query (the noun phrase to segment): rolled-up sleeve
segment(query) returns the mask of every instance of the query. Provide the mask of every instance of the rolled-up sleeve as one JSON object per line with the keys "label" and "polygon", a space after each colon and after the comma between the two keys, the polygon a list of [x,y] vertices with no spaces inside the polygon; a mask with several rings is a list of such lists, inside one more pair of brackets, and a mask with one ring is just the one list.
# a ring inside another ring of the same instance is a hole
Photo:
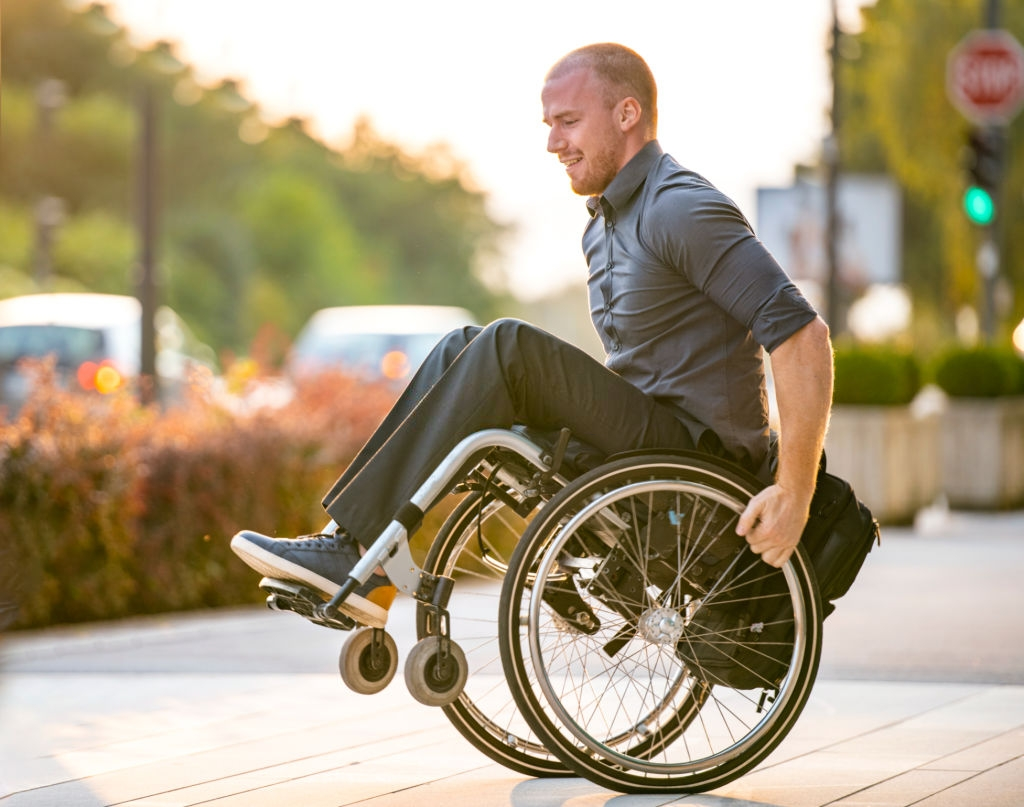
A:
{"label": "rolled-up sleeve", "polygon": [[708,279],[704,291],[721,307],[750,330],[754,340],[770,353],[817,316],[815,310],[760,241],[751,234],[747,238],[738,243],[720,259]]}
{"label": "rolled-up sleeve", "polygon": [[677,194],[669,190],[660,194],[648,215],[649,237],[652,246],[665,260],[687,276],[690,282],[730,316],[749,330],[754,340],[770,353],[816,316],[816,312],[761,241],[754,235],[745,219],[730,201],[716,190],[708,189],[701,193]]}
{"label": "rolled-up sleeve", "polygon": [[752,333],[756,341],[770,354],[794,334],[813,320],[817,315],[814,309],[791,282],[778,291],[760,310],[752,328]]}

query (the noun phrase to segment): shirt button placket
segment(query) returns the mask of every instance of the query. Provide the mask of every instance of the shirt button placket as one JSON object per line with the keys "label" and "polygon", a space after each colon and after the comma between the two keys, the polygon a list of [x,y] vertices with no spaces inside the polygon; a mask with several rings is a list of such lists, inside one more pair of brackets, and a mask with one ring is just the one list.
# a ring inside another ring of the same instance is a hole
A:
{"label": "shirt button placket", "polygon": [[613,272],[614,262],[614,222],[610,217],[606,217],[605,222],[606,233],[605,237],[608,260],[604,268],[606,276],[606,281],[604,285],[604,297],[606,316],[606,331],[611,340],[610,345],[612,353],[621,350],[621,343],[615,326],[612,299]]}

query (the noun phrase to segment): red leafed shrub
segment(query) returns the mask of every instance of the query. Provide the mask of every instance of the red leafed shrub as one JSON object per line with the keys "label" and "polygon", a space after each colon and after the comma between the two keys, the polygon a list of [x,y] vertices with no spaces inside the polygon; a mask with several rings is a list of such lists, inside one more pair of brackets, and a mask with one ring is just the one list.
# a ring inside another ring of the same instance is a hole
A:
{"label": "red leafed shrub", "polygon": [[256,576],[228,548],[229,537],[241,527],[286,536],[316,531],[329,520],[319,506],[320,498],[358,450],[394,400],[394,392],[337,374],[300,387],[286,405],[238,414],[217,403],[209,385],[197,384],[181,404],[164,410],[142,407],[129,395],[101,398],[62,391],[43,367],[33,397],[13,419],[0,421],[0,626],[27,627],[259,601]]}

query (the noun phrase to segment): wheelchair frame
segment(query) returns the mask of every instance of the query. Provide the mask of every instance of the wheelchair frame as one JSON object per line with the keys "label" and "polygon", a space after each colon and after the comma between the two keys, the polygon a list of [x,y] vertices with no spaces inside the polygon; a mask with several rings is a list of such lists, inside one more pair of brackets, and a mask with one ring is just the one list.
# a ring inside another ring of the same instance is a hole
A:
{"label": "wheelchair frame", "polygon": [[[329,603],[295,593],[295,585],[264,579],[270,606],[292,610],[320,624],[347,629],[355,626],[337,607],[381,565],[399,590],[417,600],[418,641],[406,658],[405,677],[411,694],[425,704],[442,706],[455,727],[480,750],[515,771],[542,776],[574,772],[604,786],[627,792],[693,792],[719,786],[754,767],[783,740],[810,696],[821,652],[821,602],[811,565],[801,547],[775,577],[732,530],[736,518],[760,484],[743,471],[711,457],[690,452],[632,452],[569,480],[561,467],[569,435],[565,429],[551,451],[517,431],[488,428],[462,440],[398,512]],[[513,508],[527,525],[509,559],[490,559],[495,584],[503,577],[497,611],[497,641],[513,713],[494,719],[463,692],[470,672],[464,651],[451,637],[449,608],[460,552],[482,552],[483,518]],[[342,679],[354,690],[372,694],[387,685],[397,666],[397,648],[383,629],[374,627],[355,631],[341,652]],[[455,489],[472,492],[468,504],[445,522],[422,569],[413,559],[408,542],[429,509]],[[747,672],[719,672],[718,655]]]}

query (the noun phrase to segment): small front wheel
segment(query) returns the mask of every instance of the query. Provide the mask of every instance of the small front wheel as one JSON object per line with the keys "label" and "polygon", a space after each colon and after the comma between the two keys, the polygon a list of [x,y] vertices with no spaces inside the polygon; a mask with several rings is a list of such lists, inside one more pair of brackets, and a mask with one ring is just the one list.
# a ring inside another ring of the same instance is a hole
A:
{"label": "small front wheel", "polygon": [[374,694],[384,689],[392,680],[397,669],[398,655],[397,646],[393,638],[383,630],[366,627],[354,632],[342,646],[339,658],[339,670],[344,683],[353,691],[360,694]]}
{"label": "small front wheel", "polygon": [[[461,693],[468,677],[468,664],[463,650],[454,642],[434,636],[428,636],[413,646],[407,658],[405,666],[405,679],[410,694],[419,702],[429,706],[445,706],[455,701]],[[442,643],[448,647],[445,651]]]}

